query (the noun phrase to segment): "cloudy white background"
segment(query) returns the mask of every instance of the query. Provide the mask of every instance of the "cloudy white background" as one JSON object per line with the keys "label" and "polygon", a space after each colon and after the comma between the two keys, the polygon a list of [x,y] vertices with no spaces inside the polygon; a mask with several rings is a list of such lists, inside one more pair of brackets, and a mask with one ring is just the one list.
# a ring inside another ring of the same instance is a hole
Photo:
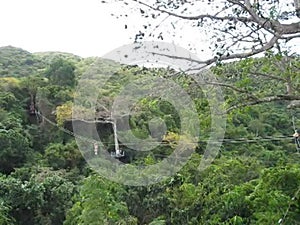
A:
{"label": "cloudy white background", "polygon": [[[4,46],[11,45],[16,47],[20,47],[30,52],[51,51],[56,51],[67,52],[79,55],[83,57],[94,56],[101,56],[123,45],[132,43],[134,36],[144,22],[139,13],[128,12],[129,18],[115,18],[110,14],[119,10],[118,6],[123,13],[125,8],[121,9],[122,4],[102,4],[100,0],[0,0],[0,46]],[[190,43],[192,43],[194,51],[201,58],[207,58],[209,53],[207,40],[209,38],[202,32],[196,32],[187,26],[180,29],[182,38],[165,40],[189,49]],[[296,51],[300,48],[297,40],[290,44],[297,45]],[[203,12],[207,13],[205,8],[201,7]],[[129,27],[125,30],[125,24]],[[165,22],[170,24],[170,20]]]}
{"label": "cloudy white background", "polygon": [[109,5],[103,4],[98,0],[0,0],[0,46],[10,45],[22,48],[32,52],[45,51],[57,51],[70,52],[84,57],[91,56],[100,56],[109,51],[121,45],[131,43],[133,35],[124,29],[124,23],[120,23],[116,18],[110,16]]}

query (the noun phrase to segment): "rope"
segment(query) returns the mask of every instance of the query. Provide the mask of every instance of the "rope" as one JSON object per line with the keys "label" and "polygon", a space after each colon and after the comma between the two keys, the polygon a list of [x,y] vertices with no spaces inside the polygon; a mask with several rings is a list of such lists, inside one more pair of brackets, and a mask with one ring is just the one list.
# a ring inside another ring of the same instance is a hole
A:
{"label": "rope", "polygon": [[76,134],[64,128],[59,126],[58,124],[53,122],[46,117],[41,114],[38,111],[37,114],[39,114],[43,119],[44,120],[48,122],[50,124],[56,127],[63,132],[67,134],[69,134],[69,135],[82,140],[85,141],[92,143],[95,143],[95,141],[93,141],[90,139]]}
{"label": "rope", "polygon": [[[273,141],[275,140],[280,141],[293,138],[290,136],[281,136],[275,137],[270,136],[263,138],[259,137],[251,139],[242,138],[238,139],[225,139],[217,141],[212,142],[211,140],[210,143],[221,143],[219,142],[228,143],[251,143],[261,141]],[[50,124],[56,127],[63,132],[70,135],[74,137],[94,144],[96,143],[95,141],[85,137],[76,134],[64,128],[59,126],[58,124],[53,122],[38,112],[37,112],[42,118]],[[300,192],[300,186],[298,189],[289,203],[289,204],[282,218],[279,219],[278,224],[279,224],[283,225],[291,208],[293,202],[296,198]],[[149,142],[147,143],[152,143],[156,145],[158,144],[162,145],[166,145],[169,146],[169,143],[155,142],[154,140],[153,142]],[[174,157],[171,157],[176,159],[183,158],[189,158],[187,157],[178,156]],[[157,156],[166,157],[166,155],[160,154],[154,154],[152,155]],[[293,117],[293,126],[295,130],[295,128],[294,115]],[[128,142],[126,143],[121,143],[124,144],[135,144],[132,142]],[[198,142],[186,142],[189,143],[200,143]],[[90,122],[92,123],[94,121],[87,121],[85,122]],[[107,121],[107,123],[112,123],[111,121]],[[97,155],[96,151],[95,154]]]}
{"label": "rope", "polygon": [[[85,136],[78,135],[60,126],[56,123],[53,122],[38,112],[36,112],[38,116],[39,115],[40,116],[46,121],[50,124],[56,127],[63,132],[69,135],[84,141],[90,143],[94,145],[94,152],[96,156],[98,153],[98,145],[96,141],[92,139],[84,137]],[[116,125],[114,121],[101,121],[101,123],[111,123],[113,126],[114,133],[115,149],[115,153],[111,152],[111,156],[114,157],[118,158],[124,156],[124,152],[119,149],[119,144],[117,140]],[[86,122],[93,123],[93,121],[88,121],[80,120]],[[103,141],[102,144],[104,144]],[[110,143],[105,143],[108,144]]]}
{"label": "rope", "polygon": [[[290,140],[294,137],[290,136],[276,136],[278,137],[271,136],[268,136],[264,137],[258,137],[249,139],[245,138],[231,139],[223,139],[211,141],[207,139],[205,139],[198,141],[193,141],[187,142],[185,143],[194,144],[198,144],[202,142],[217,143],[238,143],[252,143],[259,142],[264,141],[262,142],[273,141],[279,141]],[[68,134],[73,137],[78,138],[91,143],[95,143],[95,140],[90,139],[80,135],[78,135],[58,125],[57,123],[53,122],[38,112],[37,112],[42,118],[50,124],[56,127],[63,132]],[[158,145],[158,144],[165,145],[169,145],[169,143],[156,141],[148,141],[149,144]],[[125,145],[128,144],[128,145],[132,144],[136,144],[136,142],[124,142],[121,144]],[[98,121],[93,121],[79,120],[81,121],[89,123],[94,123]],[[113,121],[101,121],[101,123],[113,123]],[[104,143],[109,144],[108,142],[104,142]]]}

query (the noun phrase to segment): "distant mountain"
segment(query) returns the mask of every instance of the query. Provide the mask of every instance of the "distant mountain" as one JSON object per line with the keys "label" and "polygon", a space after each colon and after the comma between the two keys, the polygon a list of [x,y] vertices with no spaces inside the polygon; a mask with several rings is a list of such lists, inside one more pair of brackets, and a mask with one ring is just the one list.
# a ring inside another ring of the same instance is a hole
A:
{"label": "distant mountain", "polygon": [[32,53],[39,58],[44,62],[48,64],[51,63],[52,60],[58,57],[66,59],[75,63],[76,63],[84,59],[79,56],[75,55],[71,53],[60,52],[54,51],[48,51],[46,52],[40,52]]}
{"label": "distant mountain", "polygon": [[7,47],[0,47],[0,77],[19,77],[30,76],[28,75],[39,73],[37,72],[45,67],[45,63],[37,56],[31,53],[20,48],[18,48],[10,46],[5,46]]}
{"label": "distant mountain", "polygon": [[75,55],[71,53],[59,52],[41,52],[31,53],[23,49],[11,46],[6,46],[4,47],[0,47],[0,77],[13,77],[17,78],[24,77],[31,75],[39,74],[43,74],[43,73],[51,63],[56,57],[62,58],[74,63],[76,67],[76,76],[79,77],[91,67],[95,62],[101,71],[113,71],[115,66],[120,64],[115,63],[110,60],[102,59],[95,57],[83,58],[79,56]]}

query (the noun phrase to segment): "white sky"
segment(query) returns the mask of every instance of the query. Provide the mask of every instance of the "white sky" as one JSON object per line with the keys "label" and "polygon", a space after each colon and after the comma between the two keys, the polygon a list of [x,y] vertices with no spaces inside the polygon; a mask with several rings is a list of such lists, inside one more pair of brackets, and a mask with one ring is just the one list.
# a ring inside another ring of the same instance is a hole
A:
{"label": "white sky", "polygon": [[110,7],[106,4],[101,4],[99,0],[0,0],[0,46],[13,45],[11,46],[20,47],[31,52],[44,51],[60,51],[73,53],[84,57],[91,56],[101,56],[105,53],[124,44],[132,43],[129,33],[124,29],[124,23],[117,22],[119,21],[111,16],[109,10],[103,7]]}
{"label": "white sky", "polygon": [[[30,52],[51,51],[57,51],[73,53],[84,57],[93,56],[101,56],[125,44],[132,43],[134,35],[143,22],[139,14],[135,15],[131,12],[127,13],[131,16],[127,19],[129,27],[125,30],[125,20],[116,19],[110,15],[113,11],[119,11],[115,4],[102,4],[100,0],[0,0],[0,46],[4,46],[11,45],[16,47],[20,47]],[[184,27],[181,31],[183,38],[175,40],[175,44],[188,48],[187,43],[193,42],[197,50],[204,49],[207,53],[208,45],[201,39],[197,39],[194,31]],[[200,58],[208,56],[204,53],[199,51]],[[202,38],[207,38],[205,34],[199,33]]]}
{"label": "white sky", "polygon": [[[0,46],[13,45],[11,46],[19,47],[31,52],[54,51],[69,52],[83,57],[96,56],[101,56],[123,45],[133,43],[134,36],[145,21],[137,14],[130,12],[128,18],[117,19],[110,14],[116,12],[122,7],[122,4],[102,4],[100,0],[0,0]],[[186,48],[189,48],[188,42],[198,43],[201,49],[209,47],[197,39],[192,31],[188,30],[181,30],[183,33],[183,39],[177,39],[174,43]],[[125,24],[129,27],[125,30]],[[191,29],[187,26],[186,29]]]}

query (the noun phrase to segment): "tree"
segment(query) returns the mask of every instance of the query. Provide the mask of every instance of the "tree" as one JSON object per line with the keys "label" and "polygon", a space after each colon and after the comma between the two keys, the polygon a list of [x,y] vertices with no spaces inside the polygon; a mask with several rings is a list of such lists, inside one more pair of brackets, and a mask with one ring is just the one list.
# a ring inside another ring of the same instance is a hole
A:
{"label": "tree", "polygon": [[30,98],[28,105],[29,113],[31,114],[35,114],[37,104],[36,103],[36,97],[39,89],[46,85],[47,81],[42,77],[38,75],[31,75],[21,80],[21,86],[27,93]]}
{"label": "tree", "polygon": [[51,63],[47,69],[45,73],[46,77],[49,78],[52,84],[62,86],[67,86],[74,87],[75,83],[76,83],[75,76],[75,66],[72,62],[65,59],[59,58],[55,58]]}
{"label": "tree", "polygon": [[11,208],[6,205],[5,204],[1,198],[0,203],[0,224],[2,225],[6,225],[15,224],[15,222],[13,218],[11,218],[8,214],[10,209]]}
{"label": "tree", "polygon": [[48,146],[45,150],[45,160],[46,164],[56,170],[61,169],[71,169],[76,168],[80,169],[82,168],[84,164],[84,160],[78,149],[75,142],[74,141],[64,145],[59,143],[53,143]]}
{"label": "tree", "polygon": [[[277,0],[263,0],[259,1],[255,0],[228,0],[220,2],[215,0],[191,1],[180,0],[178,1],[146,1],[134,0],[135,4],[129,2],[131,1],[124,1],[131,9],[140,11],[141,15],[149,24],[144,25],[136,40],[147,36],[144,34],[154,35],[158,33],[157,39],[163,39],[164,35],[170,32],[175,33],[179,31],[182,20],[184,26],[191,26],[200,32],[199,27],[204,26],[206,29],[215,30],[213,33],[216,57],[200,62],[206,64],[211,64],[220,60],[224,60],[249,57],[276,47],[280,47],[284,44],[292,40],[300,37],[300,13],[299,0],[292,0],[281,2]],[[162,30],[164,23],[160,20],[166,17],[171,17],[171,25],[174,31],[166,30]],[[148,29],[155,20],[158,21],[159,26],[157,30]],[[242,48],[240,52],[237,47],[242,45]],[[202,13],[204,8],[208,13]],[[243,46],[242,43],[248,44]]]}
{"label": "tree", "polygon": [[72,208],[68,213],[66,219],[64,223],[66,225],[80,224],[81,225],[91,224],[96,225],[110,225],[114,224],[119,225],[133,225],[137,224],[136,218],[133,217],[129,214],[127,206],[125,202],[123,202],[121,196],[124,195],[124,191],[121,186],[95,175],[92,175],[84,180],[84,183],[80,190],[80,193],[78,197],[78,202],[75,203]]}
{"label": "tree", "polygon": [[[292,65],[295,61],[299,61],[299,57],[289,51],[289,47],[293,41],[296,42],[300,37],[300,13],[299,0],[280,1],[276,0],[227,0],[223,1],[209,0],[198,1],[194,0],[190,1],[181,0],[175,1],[153,1],[155,0],[143,1],[139,0],[129,1],[125,0],[126,10],[118,14],[114,14],[117,18],[130,17],[128,10],[136,12],[140,14],[144,22],[143,26],[136,32],[135,39],[136,42],[146,39],[163,40],[169,40],[172,38],[183,38],[184,36],[182,29],[188,27],[195,31],[193,35],[205,35],[210,42],[211,56],[203,60],[193,60],[193,62],[198,63],[200,68],[211,65],[220,65],[223,61],[230,60],[247,59],[254,56],[260,56],[264,53],[268,56],[266,61],[269,61],[269,70],[258,61],[246,65],[250,61],[246,61],[243,66],[247,67],[242,78],[246,82],[248,78],[253,79],[269,79],[271,82],[284,83],[286,88],[284,93],[279,92],[260,96],[252,95],[250,90],[245,90],[243,85],[241,89],[235,85],[222,82],[208,82],[207,85],[215,85],[234,90],[234,91],[248,95],[247,101],[237,107],[242,106],[260,104],[266,102],[286,100],[291,101],[300,100],[299,89],[299,66]],[[191,40],[189,46],[195,45],[195,37],[184,37]],[[187,60],[191,59],[173,55],[164,55],[173,58],[182,58]],[[240,72],[234,71],[235,73],[230,76],[240,77]],[[300,102],[295,102],[289,106],[299,106]],[[203,49],[193,49],[197,52],[204,51]],[[273,69],[282,72],[273,74]],[[110,3],[117,2],[116,4],[122,4],[117,1],[111,0]]]}
{"label": "tree", "polygon": [[229,111],[242,107],[255,105],[264,103],[277,102],[285,100],[289,103],[282,105],[291,108],[295,108],[300,106],[298,102],[300,102],[300,84],[299,57],[294,57],[284,56],[280,54],[267,54],[265,57],[256,59],[257,58],[249,58],[236,62],[220,65],[212,69],[221,81],[217,82],[207,82],[207,85],[216,85],[221,86],[227,89],[227,94],[231,97],[226,97],[226,102],[228,105],[227,111]]}
{"label": "tree", "polygon": [[[41,168],[30,175],[27,173],[28,178],[24,180],[16,174],[4,177],[5,176],[0,176],[0,200],[3,199],[4,205],[0,202],[0,216],[4,209],[9,212],[7,214],[11,216],[16,220],[17,224],[62,224],[65,218],[65,213],[72,205],[71,197],[76,193],[75,185],[63,177],[64,173],[62,172],[54,172],[45,168]],[[9,224],[8,222],[3,224]]]}
{"label": "tree", "polygon": [[28,159],[29,154],[33,154],[30,147],[30,140],[28,135],[24,130],[21,124],[22,123],[21,119],[6,112],[2,112],[0,118],[0,172],[4,173],[8,173],[12,172],[15,168],[23,165]]}

